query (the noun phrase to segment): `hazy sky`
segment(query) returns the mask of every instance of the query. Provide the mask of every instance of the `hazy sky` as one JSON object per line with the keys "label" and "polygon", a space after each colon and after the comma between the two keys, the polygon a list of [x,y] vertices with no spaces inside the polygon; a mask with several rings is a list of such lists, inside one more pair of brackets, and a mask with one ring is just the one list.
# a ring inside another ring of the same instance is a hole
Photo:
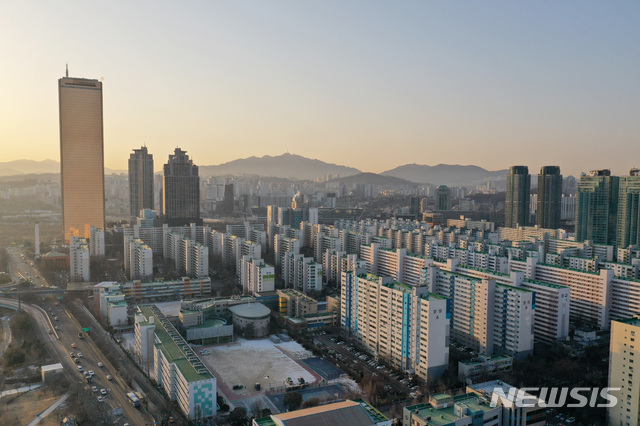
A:
{"label": "hazy sky", "polygon": [[523,163],[534,173],[541,165],[558,164],[565,175],[605,166],[622,175],[640,162],[640,2],[635,1],[343,1],[118,1],[90,2],[84,1],[7,1],[0,9],[0,138],[4,162],[19,158],[59,160],[57,79],[63,76],[66,61],[72,77],[103,78],[105,166],[124,169],[131,149],[146,143],[159,169],[176,146],[186,149],[198,165],[218,164],[238,158],[289,152],[374,172],[384,171],[405,163],[436,164],[476,164],[492,170]]}

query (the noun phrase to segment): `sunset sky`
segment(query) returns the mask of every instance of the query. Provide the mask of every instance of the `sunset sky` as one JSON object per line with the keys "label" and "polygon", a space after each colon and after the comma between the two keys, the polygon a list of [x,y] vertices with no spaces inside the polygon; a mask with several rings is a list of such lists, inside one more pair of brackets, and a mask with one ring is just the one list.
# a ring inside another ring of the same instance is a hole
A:
{"label": "sunset sky", "polygon": [[1,161],[59,159],[57,79],[63,76],[67,61],[71,77],[103,78],[105,166],[123,170],[132,149],[146,143],[159,168],[176,146],[186,149],[198,165],[217,164],[243,157],[293,153],[377,173],[406,163],[435,164],[474,164],[493,170],[526,163],[534,174],[541,165],[559,165],[565,175],[595,168],[610,168],[619,175],[640,164],[640,2],[636,1],[302,1],[208,1],[107,1],[103,2],[51,1],[5,2],[0,11],[0,77],[4,84],[0,97],[0,140],[4,149]]}

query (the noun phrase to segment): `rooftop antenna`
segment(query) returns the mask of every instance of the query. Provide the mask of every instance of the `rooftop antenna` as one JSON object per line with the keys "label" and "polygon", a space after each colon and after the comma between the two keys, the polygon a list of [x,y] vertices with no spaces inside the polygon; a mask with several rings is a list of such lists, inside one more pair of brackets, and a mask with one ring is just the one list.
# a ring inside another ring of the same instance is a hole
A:
{"label": "rooftop antenna", "polygon": [[69,77],[68,64],[67,62],[66,64],[66,78],[67,78]]}

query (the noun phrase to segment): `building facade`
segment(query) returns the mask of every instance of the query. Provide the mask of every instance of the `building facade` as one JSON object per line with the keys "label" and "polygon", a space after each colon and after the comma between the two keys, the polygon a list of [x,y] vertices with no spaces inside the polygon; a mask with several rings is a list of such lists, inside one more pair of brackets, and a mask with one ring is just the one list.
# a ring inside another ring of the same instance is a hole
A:
{"label": "building facade", "polygon": [[547,228],[556,229],[560,227],[561,214],[562,210],[562,176],[558,166],[543,166],[538,177],[538,186],[536,216],[536,224],[541,228]]}
{"label": "building facade", "polygon": [[102,85],[101,81],[78,78],[69,78],[67,70],[67,76],[58,80],[60,127],[60,152],[63,234],[66,243],[70,236],[89,238],[90,227],[94,226],[105,229],[103,120]]}
{"label": "building facade", "polygon": [[530,181],[530,177],[527,166],[512,166],[507,177],[506,202],[505,207],[505,227],[515,228],[529,225]]}
{"label": "building facade", "polygon": [[130,204],[130,213],[132,217],[138,217],[141,210],[145,209],[154,210],[154,169],[153,156],[148,153],[146,146],[144,146],[139,149],[134,149],[128,161]]}
{"label": "building facade", "polygon": [[200,193],[198,168],[184,151],[177,147],[174,154],[169,156],[169,161],[164,166],[163,195],[163,212],[165,222],[172,226],[187,225],[191,223],[195,223],[201,226],[200,211]]}

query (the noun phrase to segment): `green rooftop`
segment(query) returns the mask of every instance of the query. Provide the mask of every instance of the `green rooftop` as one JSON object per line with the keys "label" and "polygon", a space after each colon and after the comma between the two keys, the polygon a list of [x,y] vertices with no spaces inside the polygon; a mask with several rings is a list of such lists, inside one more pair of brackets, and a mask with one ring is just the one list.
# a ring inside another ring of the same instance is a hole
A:
{"label": "green rooftop", "polygon": [[[212,376],[205,366],[206,373],[199,373],[188,359],[183,351],[165,328],[160,320],[149,305],[139,308],[146,318],[155,317],[155,334],[161,342],[154,345],[161,351],[169,363],[174,363],[188,382],[200,381],[212,378]],[[173,326],[171,326],[172,332],[174,332]]]}
{"label": "green rooftop", "polygon": [[[414,415],[426,420],[428,418],[426,425],[439,426],[443,426],[455,424],[455,421],[465,417],[459,417],[454,414],[454,405],[463,405],[468,407],[473,411],[488,411],[493,409],[489,405],[482,403],[476,394],[468,393],[453,397],[453,404],[446,408],[438,409],[434,408],[431,404],[422,403],[406,407],[404,409],[409,411]],[[452,397],[446,394],[441,394],[430,397],[436,400],[445,400]]]}

